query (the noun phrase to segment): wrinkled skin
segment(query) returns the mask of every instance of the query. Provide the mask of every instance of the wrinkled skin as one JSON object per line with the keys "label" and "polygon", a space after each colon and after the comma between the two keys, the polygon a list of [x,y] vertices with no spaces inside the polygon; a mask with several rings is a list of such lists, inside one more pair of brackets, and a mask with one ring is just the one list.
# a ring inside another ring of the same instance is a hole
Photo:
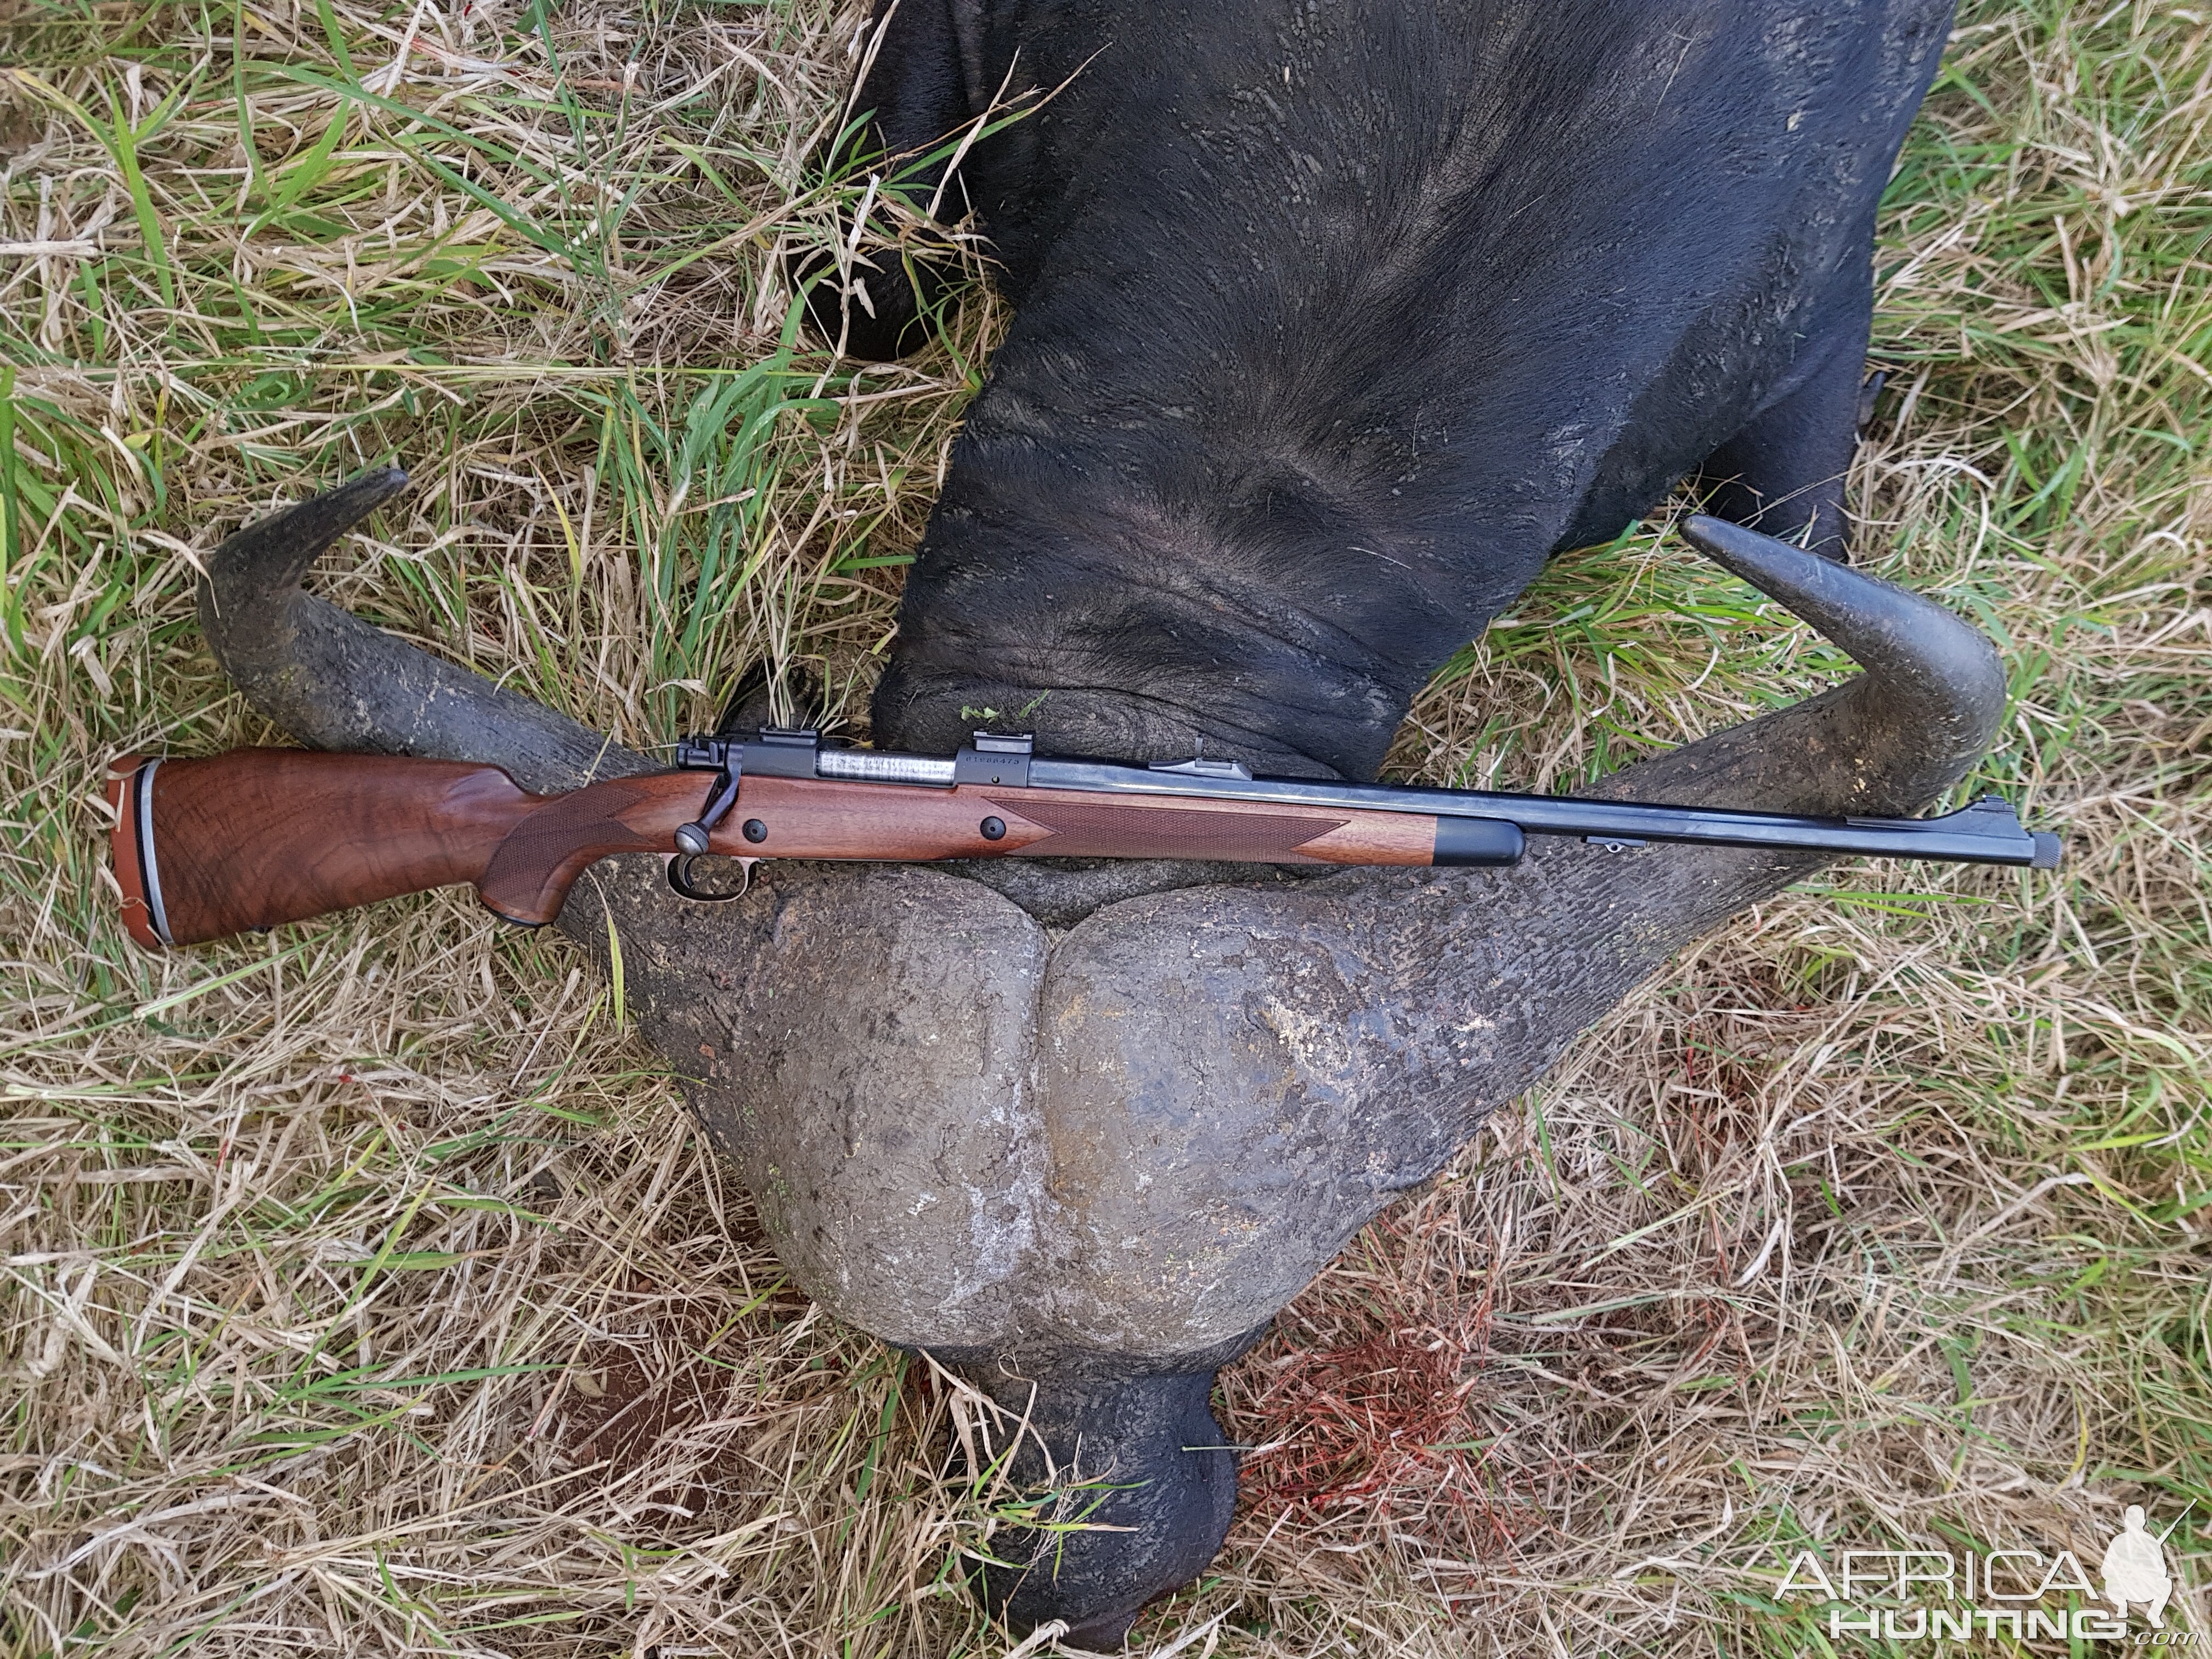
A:
{"label": "wrinkled skin", "polygon": [[[1837,556],[1869,316],[1875,202],[1944,38],[1942,0],[1642,3],[1123,6],[1036,0],[902,0],[855,99],[881,151],[924,149],[1007,88],[1066,85],[1039,111],[972,149],[947,197],[979,206],[1018,314],[951,455],[873,711],[878,744],[945,753],[965,736],[962,707],[1032,708],[1041,750],[1149,759],[1206,747],[1273,772],[1371,777],[1422,680],[1519,592],[1553,549],[1603,539],[1700,469],[1720,510]],[[644,1028],[744,1179],[793,1278],[842,1318],[942,1360],[1033,1424],[1018,1474],[1113,1484],[1088,1516],[1112,1529],[997,1539],[983,1590],[1018,1627],[1065,1618],[1082,1645],[1113,1646],[1144,1602],[1202,1571],[1229,1524],[1235,1465],[1206,1403],[1210,1378],[1383,1204],[1421,1180],[1667,956],[1819,861],[1735,850],[1539,844],[1511,871],[1302,872],[1197,865],[763,867],[742,904],[686,907],[648,859],[610,861],[577,887],[561,925],[596,951],[612,918]],[[2003,678],[1987,641],[1936,608],[1804,550],[1709,519],[1692,539],[1844,647],[1866,672],[1834,691],[1615,775],[1605,794],[1822,813],[1909,813],[1959,780],[2001,716]],[[400,481],[379,474],[246,532],[212,556],[201,611],[212,646],[254,705],[311,745],[496,762],[534,790],[647,768],[644,757],[379,634],[299,590],[315,553]],[[915,295],[890,254],[817,284],[819,319],[849,349],[884,356],[913,338]]]}

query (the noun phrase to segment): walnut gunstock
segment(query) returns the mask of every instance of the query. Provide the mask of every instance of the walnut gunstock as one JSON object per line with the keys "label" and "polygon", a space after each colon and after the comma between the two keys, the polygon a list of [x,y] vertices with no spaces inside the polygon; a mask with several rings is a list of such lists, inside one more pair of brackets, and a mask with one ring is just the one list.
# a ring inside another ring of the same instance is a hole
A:
{"label": "walnut gunstock", "polygon": [[[127,929],[146,947],[195,944],[437,886],[472,883],[494,914],[524,927],[552,921],[583,869],[621,853],[669,853],[709,786],[700,770],[681,770],[611,780],[557,797],[529,795],[496,768],[406,758],[247,749],[201,760],[118,762],[108,794],[118,812],[112,843]],[[730,858],[919,861],[1013,855],[1199,859],[1291,863],[1429,865],[1438,854],[1438,820],[1427,815],[1246,802],[1212,802],[974,783],[940,787],[771,775],[747,776],[735,809],[713,829],[707,850]]]}
{"label": "walnut gunstock", "polygon": [[[924,861],[1022,855],[1199,859],[1283,863],[1429,865],[1437,844],[1437,820],[1409,813],[1314,810],[1255,803],[1200,803],[972,784],[945,788],[830,780],[745,775],[734,809],[711,830],[707,850],[716,856],[835,860]],[[580,872],[599,859],[625,852],[670,852],[678,830],[698,812],[708,782],[701,772],[681,770],[610,781],[550,801],[520,821],[492,855],[479,887],[485,904],[507,920],[533,927],[553,920]]]}
{"label": "walnut gunstock", "polygon": [[148,948],[201,943],[252,929],[263,929],[406,893],[477,881],[507,834],[546,799],[526,793],[498,768],[468,763],[283,750],[247,749],[201,759],[144,761],[131,756],[112,768],[106,793],[117,814],[111,842],[126,928]]}

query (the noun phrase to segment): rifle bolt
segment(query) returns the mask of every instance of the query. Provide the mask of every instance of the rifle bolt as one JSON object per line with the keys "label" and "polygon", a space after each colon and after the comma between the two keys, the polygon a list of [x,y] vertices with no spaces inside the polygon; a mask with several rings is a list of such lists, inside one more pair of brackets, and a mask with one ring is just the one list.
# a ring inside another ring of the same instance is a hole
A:
{"label": "rifle bolt", "polygon": [[1006,835],[1006,825],[1000,818],[994,816],[983,818],[979,828],[983,839],[995,842]]}
{"label": "rifle bolt", "polygon": [[766,841],[769,832],[764,822],[757,818],[744,820],[742,828],[742,833],[745,840],[753,843],[759,843]]}

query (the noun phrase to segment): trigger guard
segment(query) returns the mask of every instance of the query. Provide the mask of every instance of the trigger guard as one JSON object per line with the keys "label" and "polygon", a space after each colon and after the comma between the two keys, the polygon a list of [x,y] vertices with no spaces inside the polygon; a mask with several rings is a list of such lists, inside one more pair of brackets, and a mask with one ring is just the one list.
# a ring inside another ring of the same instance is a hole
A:
{"label": "trigger guard", "polygon": [[742,877],[739,885],[733,890],[726,892],[711,892],[696,888],[690,882],[690,869],[697,858],[709,854],[667,854],[665,870],[668,885],[678,896],[690,902],[703,903],[720,903],[741,898],[749,891],[752,868],[759,859],[742,856],[734,860],[741,866]]}

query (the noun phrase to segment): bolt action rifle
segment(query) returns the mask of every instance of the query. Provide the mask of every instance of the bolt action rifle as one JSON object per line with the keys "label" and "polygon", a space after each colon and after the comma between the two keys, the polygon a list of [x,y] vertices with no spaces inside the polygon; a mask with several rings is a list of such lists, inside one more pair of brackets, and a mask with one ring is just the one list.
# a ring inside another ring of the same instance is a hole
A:
{"label": "bolt action rifle", "polygon": [[[525,927],[550,922],[585,867],[615,853],[663,852],[674,890],[699,902],[738,898],[757,859],[917,861],[1012,856],[1200,860],[1302,865],[1504,867],[1519,860],[1528,835],[1564,836],[1621,851],[1668,842],[2056,868],[2058,838],[2023,829],[2009,805],[1990,796],[1942,817],[1909,820],[1818,817],[1556,797],[1255,776],[1241,762],[1203,757],[1146,764],[1036,757],[1030,738],[979,732],[951,758],[823,745],[816,732],[771,729],[684,740],[672,770],[612,779],[558,795],[533,795],[489,764],[254,748],[200,759],[118,761],[109,780],[114,863],[129,932],[147,947],[195,944],[442,885],[471,884],[494,914]],[[702,860],[736,860],[742,878],[724,890],[700,885]]]}

